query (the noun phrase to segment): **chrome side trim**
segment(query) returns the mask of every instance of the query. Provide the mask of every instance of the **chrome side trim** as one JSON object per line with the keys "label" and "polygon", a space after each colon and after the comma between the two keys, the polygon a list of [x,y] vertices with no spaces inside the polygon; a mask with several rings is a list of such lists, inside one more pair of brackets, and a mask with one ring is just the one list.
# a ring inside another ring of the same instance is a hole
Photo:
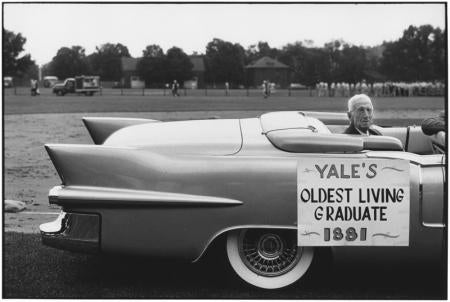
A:
{"label": "chrome side trim", "polygon": [[439,223],[426,223],[422,221],[422,225],[425,227],[432,228],[445,228],[445,224]]}
{"label": "chrome side trim", "polygon": [[395,151],[397,154],[402,154],[405,156],[394,156],[390,151],[390,154],[386,154],[385,152],[381,151],[369,151],[365,153],[366,157],[370,158],[389,159],[396,159],[407,160],[411,163],[417,165],[425,167],[429,167],[442,166],[442,162],[430,163],[425,163],[418,161],[419,157],[417,157],[414,153],[413,157],[407,155],[412,153]]}
{"label": "chrome side trim", "polygon": [[155,191],[141,190],[121,189],[102,187],[78,186],[57,186],[50,190],[49,198],[50,203],[63,204],[80,204],[118,206],[177,206],[181,205],[186,206],[228,206],[243,205],[242,201],[233,199],[210,196],[176,193]]}

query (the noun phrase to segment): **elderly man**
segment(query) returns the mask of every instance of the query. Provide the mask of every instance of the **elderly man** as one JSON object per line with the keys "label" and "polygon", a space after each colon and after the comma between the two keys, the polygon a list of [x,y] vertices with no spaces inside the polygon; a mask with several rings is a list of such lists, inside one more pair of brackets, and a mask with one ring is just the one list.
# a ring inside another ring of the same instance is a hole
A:
{"label": "elderly man", "polygon": [[349,127],[343,132],[346,134],[367,135],[365,136],[374,135],[381,135],[379,132],[371,128],[373,116],[373,106],[371,100],[367,95],[363,94],[358,94],[349,99],[348,104],[348,112],[347,112],[350,123]]}

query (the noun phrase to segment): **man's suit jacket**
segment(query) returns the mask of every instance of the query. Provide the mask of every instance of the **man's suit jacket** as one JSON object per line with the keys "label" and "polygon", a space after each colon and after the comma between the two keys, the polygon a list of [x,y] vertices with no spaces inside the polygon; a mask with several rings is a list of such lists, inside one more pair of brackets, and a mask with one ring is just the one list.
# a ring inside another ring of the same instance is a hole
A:
{"label": "man's suit jacket", "polygon": [[[344,131],[344,134],[352,134],[361,135],[361,133],[355,128],[353,124],[349,124],[351,125]],[[380,132],[372,128],[369,128],[369,135],[383,135]]]}

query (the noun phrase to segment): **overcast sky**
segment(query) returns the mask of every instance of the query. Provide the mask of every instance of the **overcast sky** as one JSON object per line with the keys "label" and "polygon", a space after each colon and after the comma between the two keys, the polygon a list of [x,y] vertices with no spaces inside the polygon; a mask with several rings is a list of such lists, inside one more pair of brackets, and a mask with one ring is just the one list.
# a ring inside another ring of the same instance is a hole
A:
{"label": "overcast sky", "polygon": [[342,39],[351,44],[369,46],[379,45],[384,41],[392,41],[401,37],[404,30],[410,25],[418,25],[428,24],[445,29],[445,4],[272,4],[81,4],[38,4],[4,4],[4,27],[27,38],[25,49],[39,65],[49,63],[60,47],[78,45],[86,48],[86,55],[94,52],[96,46],[106,43],[121,43],[127,46],[132,57],[139,57],[146,46],[152,44],[159,44],[164,51],[173,46],[181,47],[188,55],[194,52],[204,53],[206,45],[214,38],[218,38],[235,43],[239,43],[245,48],[260,41],[267,41],[271,47],[280,48],[288,43],[306,40],[313,40],[316,47],[335,39]]}

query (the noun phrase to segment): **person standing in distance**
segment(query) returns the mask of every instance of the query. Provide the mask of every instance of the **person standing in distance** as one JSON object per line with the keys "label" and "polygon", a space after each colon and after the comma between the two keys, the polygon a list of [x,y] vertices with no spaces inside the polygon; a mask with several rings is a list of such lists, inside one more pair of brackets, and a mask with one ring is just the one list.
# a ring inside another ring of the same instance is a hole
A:
{"label": "person standing in distance", "polygon": [[172,95],[175,96],[179,96],[178,89],[179,87],[179,85],[177,81],[178,80],[174,80],[172,84]]}
{"label": "person standing in distance", "polygon": [[264,98],[267,98],[270,94],[270,85],[269,87],[270,83],[266,80],[264,80],[263,83],[263,94]]}
{"label": "person standing in distance", "polygon": [[349,99],[348,104],[348,110],[347,114],[350,121],[349,127],[345,130],[344,134],[352,134],[369,136],[370,135],[381,135],[378,131],[372,128],[373,114],[373,107],[371,99],[367,95],[363,94],[357,94]]}

